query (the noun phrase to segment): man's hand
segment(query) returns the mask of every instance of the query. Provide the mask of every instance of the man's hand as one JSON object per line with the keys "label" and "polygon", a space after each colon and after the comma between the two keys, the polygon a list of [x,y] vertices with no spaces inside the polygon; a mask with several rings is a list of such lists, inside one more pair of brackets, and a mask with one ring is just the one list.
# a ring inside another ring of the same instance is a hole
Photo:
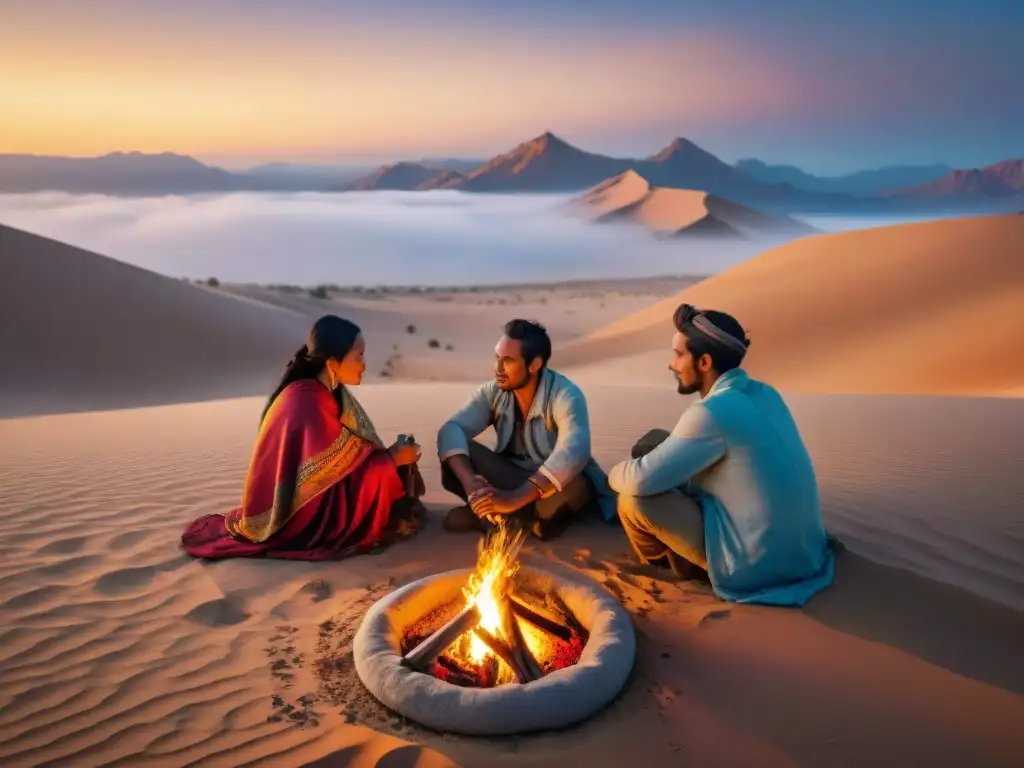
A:
{"label": "man's hand", "polygon": [[536,498],[535,494],[527,492],[531,489],[520,489],[513,491],[508,491],[486,488],[474,495],[471,499],[471,507],[478,517],[489,518],[495,516],[504,516],[512,514],[520,510]]}
{"label": "man's hand", "polygon": [[519,491],[499,491],[494,492],[491,498],[491,507],[494,514],[501,515],[508,515],[516,512],[527,505],[531,500]]}
{"label": "man's hand", "polygon": [[463,483],[463,487],[467,497],[471,497],[483,490],[491,487],[490,482],[484,477],[478,474],[474,474]]}

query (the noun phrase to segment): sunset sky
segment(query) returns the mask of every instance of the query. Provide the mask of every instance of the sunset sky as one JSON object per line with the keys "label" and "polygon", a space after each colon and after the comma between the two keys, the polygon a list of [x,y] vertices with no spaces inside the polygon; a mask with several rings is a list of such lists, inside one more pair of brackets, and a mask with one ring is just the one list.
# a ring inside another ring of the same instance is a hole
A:
{"label": "sunset sky", "polygon": [[282,159],[318,162],[374,162],[424,156],[488,157],[549,129],[583,148],[617,155],[647,155],[682,134],[731,163],[742,156],[793,163],[818,173],[837,173],[884,164],[943,162],[967,168],[1024,155],[1024,3],[1001,0],[666,0],[516,0],[17,0],[0,0],[0,152],[91,155],[117,150],[173,151],[232,166]]}

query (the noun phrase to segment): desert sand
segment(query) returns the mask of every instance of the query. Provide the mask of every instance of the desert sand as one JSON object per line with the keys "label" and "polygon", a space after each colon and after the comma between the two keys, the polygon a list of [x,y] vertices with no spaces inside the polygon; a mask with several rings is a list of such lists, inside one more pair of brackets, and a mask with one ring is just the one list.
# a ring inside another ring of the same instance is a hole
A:
{"label": "desert sand", "polygon": [[[569,370],[589,394],[595,456],[605,468],[627,456],[632,440],[652,426],[671,426],[685,404],[664,372],[666,335],[651,307],[693,294],[712,307],[716,282],[735,280],[769,255],[689,288],[684,280],[617,285],[538,286],[369,296],[340,290],[324,300],[293,291],[246,286],[201,287],[68,254],[67,269],[81,267],[74,284],[48,284],[67,303],[104,264],[110,293],[81,313],[76,343],[58,356],[88,388],[39,390],[33,401],[19,395],[47,382],[29,366],[0,380],[0,572],[0,765],[542,766],[589,765],[1017,765],[1024,757],[1024,672],[1019,653],[1024,644],[1024,480],[1019,471],[1024,409],[1019,398],[979,396],[1022,386],[1021,370],[988,364],[952,397],[940,396],[946,376],[930,384],[932,396],[908,396],[899,369],[881,368],[887,379],[858,378],[851,394],[830,394],[838,354],[827,345],[793,342],[762,327],[782,295],[842,348],[878,312],[850,318],[843,291],[796,293],[790,282],[827,289],[804,275],[813,260],[800,250],[816,240],[846,254],[843,235],[808,239],[775,253],[793,259],[796,269],[754,272],[765,308],[741,291],[735,311],[755,318],[751,368],[781,381],[816,464],[826,523],[848,548],[838,555],[836,584],[798,611],[720,603],[705,586],[646,572],[631,562],[621,530],[596,521],[583,522],[553,543],[532,542],[524,552],[527,564],[586,573],[620,599],[634,617],[639,648],[635,674],[616,703],[571,730],[505,739],[473,739],[431,732],[383,710],[363,689],[351,666],[351,639],[369,604],[405,582],[474,562],[476,537],[443,533],[439,516],[456,501],[440,488],[438,462],[429,447],[437,427],[485,374],[500,325],[511,314],[539,317],[556,335],[555,367]],[[191,559],[179,550],[180,533],[190,519],[237,505],[260,410],[273,377],[313,316],[327,309],[359,318],[377,355],[359,395],[385,439],[413,431],[427,447],[422,466],[432,518],[417,536],[376,555],[329,563],[239,560],[210,564]],[[874,279],[878,290],[922,311],[945,301],[981,314],[985,289],[997,305],[1018,272],[990,253],[1022,233],[996,218],[935,224],[907,238],[901,230],[862,233],[865,239],[889,236],[890,283]],[[159,380],[125,384],[130,357],[96,358],[103,345],[86,343],[95,327],[137,350],[160,329],[166,356],[149,358]],[[222,342],[242,337],[244,375],[219,379],[220,391],[198,389],[223,358]],[[50,334],[67,324],[28,300],[3,304],[5,329],[51,319]],[[157,319],[125,323],[103,313],[129,285],[140,317],[165,307]],[[901,271],[923,262],[891,244],[930,243],[939,276]],[[933,322],[924,360],[946,361],[947,323]],[[869,283],[847,258],[831,262],[852,292]],[[918,328],[909,309],[882,339],[893,346]],[[37,240],[3,240],[3,267],[25,260],[12,241],[36,253]],[[800,348],[804,378],[771,360]],[[951,240],[974,271],[954,270]],[[634,358],[615,345],[623,333],[639,346]],[[245,336],[245,328],[276,328],[281,337]],[[860,264],[884,257],[849,246]],[[921,388],[934,368],[918,367],[911,374]],[[10,330],[4,331],[2,353],[14,348]]]}
{"label": "desert sand", "polygon": [[660,382],[666,361],[665,350],[672,333],[671,312],[681,301],[734,314],[745,327],[752,342],[745,367],[753,374],[791,391],[817,392],[1019,396],[1024,376],[1024,326],[1021,321],[1024,293],[1024,216],[1002,215],[897,225],[835,234],[809,236],[771,250],[624,319],[612,322],[585,339],[570,343],[560,352],[562,367],[587,366],[595,360],[630,358],[630,364],[610,367],[625,374],[624,383]]}
{"label": "desert sand", "polygon": [[206,285],[176,280],[40,236],[0,226],[0,357],[24,363],[0,366],[0,416],[93,410],[264,394],[305,338],[313,319],[328,312],[340,313],[361,325],[367,339],[367,379],[476,380],[489,374],[494,346],[506,321],[517,316],[543,319],[556,345],[588,334],[609,322],[629,315],[698,281],[692,276],[493,287],[471,286],[441,290],[406,287],[337,288],[325,299],[313,298],[308,289],[296,286]]}
{"label": "desert sand", "polygon": [[643,226],[660,235],[675,236],[736,237],[782,235],[803,235],[817,231],[813,227],[788,216],[764,213],[700,190],[653,186],[637,172],[631,170],[603,182],[573,199],[569,205],[570,210],[597,222],[630,222]]}

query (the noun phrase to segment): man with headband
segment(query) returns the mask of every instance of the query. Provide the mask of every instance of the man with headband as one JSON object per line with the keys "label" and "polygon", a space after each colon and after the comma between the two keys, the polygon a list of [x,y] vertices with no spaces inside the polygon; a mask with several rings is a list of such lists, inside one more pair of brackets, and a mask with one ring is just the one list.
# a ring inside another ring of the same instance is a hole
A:
{"label": "man with headband", "polygon": [[820,513],[818,489],[813,467],[794,420],[779,393],[769,385],[752,379],[740,367],[750,343],[742,326],[731,315],[683,304],[675,311],[670,368],[677,380],[680,395],[700,394],[686,410],[671,433],[656,429],[643,437],[633,448],[632,459],[615,466],[608,477],[611,487],[619,493],[618,515],[640,561],[670,567],[679,575],[690,578],[706,570],[716,595],[728,601],[800,606],[832,582],[834,561]]}

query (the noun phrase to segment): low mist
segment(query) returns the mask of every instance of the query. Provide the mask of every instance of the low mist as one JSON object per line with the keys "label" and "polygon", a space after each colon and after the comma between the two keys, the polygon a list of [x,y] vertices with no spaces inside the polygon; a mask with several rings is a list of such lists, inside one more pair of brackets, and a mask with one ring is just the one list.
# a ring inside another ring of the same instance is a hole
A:
{"label": "low mist", "polygon": [[[473,195],[456,192],[411,192],[234,194],[133,198],[57,193],[0,196],[0,223],[65,242],[172,277],[204,278],[212,276],[231,282],[361,285],[454,285],[673,275],[707,275],[726,269],[777,243],[660,239],[644,229],[626,225],[597,225],[569,217],[561,208],[567,197],[536,195]],[[842,228],[836,220],[829,220],[829,229]]]}

